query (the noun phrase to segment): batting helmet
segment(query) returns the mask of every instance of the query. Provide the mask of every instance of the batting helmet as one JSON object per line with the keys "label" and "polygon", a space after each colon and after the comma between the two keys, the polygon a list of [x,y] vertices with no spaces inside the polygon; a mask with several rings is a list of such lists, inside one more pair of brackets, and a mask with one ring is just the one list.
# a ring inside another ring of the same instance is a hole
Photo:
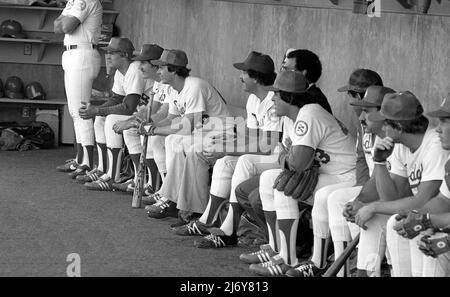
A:
{"label": "batting helmet", "polygon": [[5,82],[5,86],[4,87],[6,96],[9,98],[14,99],[24,99],[24,85],[22,81],[19,77],[14,76],[10,76]]}
{"label": "batting helmet", "polygon": [[41,100],[45,100],[46,99],[46,95],[41,84],[38,82],[31,82],[26,86],[25,91],[26,97],[29,99]]}
{"label": "batting helmet", "polygon": [[0,26],[0,37],[22,38],[26,38],[26,36],[23,32],[23,31],[22,27],[20,23],[14,20],[5,20]]}
{"label": "batting helmet", "polygon": [[0,80],[0,97],[4,97],[3,83],[1,79]]}

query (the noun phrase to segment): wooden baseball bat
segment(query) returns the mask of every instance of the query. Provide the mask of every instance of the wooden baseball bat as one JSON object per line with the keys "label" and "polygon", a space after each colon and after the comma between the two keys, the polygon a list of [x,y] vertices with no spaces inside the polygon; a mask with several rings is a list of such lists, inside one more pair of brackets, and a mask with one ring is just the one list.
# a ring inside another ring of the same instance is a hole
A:
{"label": "wooden baseball bat", "polygon": [[347,260],[351,254],[358,244],[359,242],[360,235],[358,234],[350,243],[346,248],[342,254],[334,262],[327,270],[322,276],[323,277],[335,277]]}
{"label": "wooden baseball bat", "polygon": [[[132,208],[140,208],[143,194],[144,190],[144,184],[146,169],[145,163],[147,150],[148,140],[148,135],[144,135],[144,141],[139,163],[138,170],[136,177],[136,182],[135,187],[133,192],[132,203]],[[153,100],[153,93],[149,100],[149,106],[147,116],[147,120],[151,119],[151,115]]]}

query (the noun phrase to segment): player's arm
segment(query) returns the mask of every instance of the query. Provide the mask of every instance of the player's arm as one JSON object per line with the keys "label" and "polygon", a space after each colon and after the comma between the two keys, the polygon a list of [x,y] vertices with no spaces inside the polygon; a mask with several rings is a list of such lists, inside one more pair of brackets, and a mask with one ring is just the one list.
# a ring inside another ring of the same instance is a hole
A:
{"label": "player's arm", "polygon": [[124,98],[122,102],[116,105],[104,107],[106,106],[102,106],[98,107],[93,111],[97,114],[95,115],[105,116],[111,114],[127,115],[131,115],[135,112],[140,99],[140,95],[136,94],[129,94],[124,97]]}
{"label": "player's arm", "polygon": [[186,135],[191,134],[195,127],[202,125],[202,111],[197,113],[193,113],[187,114],[183,117],[181,117],[180,121],[172,121],[171,125],[161,126],[156,126],[153,131],[153,135],[157,135],[166,136],[173,134],[179,134]]}
{"label": "player's arm", "polygon": [[357,131],[359,132],[358,134],[356,150],[357,157],[356,158],[356,186],[360,185],[365,185],[369,179],[370,178],[369,169],[366,160],[362,144],[362,131]]}
{"label": "player's arm", "polygon": [[77,17],[69,15],[60,15],[54,22],[54,32],[57,33],[71,34],[81,23],[79,19]]}
{"label": "player's arm", "polygon": [[261,129],[250,129],[246,127],[245,130],[245,134],[243,135],[244,141],[241,139],[235,139],[234,152],[227,152],[227,155],[236,156],[240,156],[246,154],[264,155],[268,155],[272,153],[274,149],[277,145],[279,141],[281,132],[275,131],[264,131]]}
{"label": "player's arm", "polygon": [[441,193],[438,194],[438,195],[430,200],[421,208],[420,208],[416,210],[420,213],[434,213],[432,214],[445,213],[450,212],[450,199],[445,196]]}
{"label": "player's arm", "polygon": [[362,187],[361,191],[357,197],[354,200],[362,203],[368,203],[379,200],[379,197],[376,186],[376,181],[374,176],[372,176]]}
{"label": "player's arm", "polygon": [[[158,102],[160,105],[160,106],[156,112],[151,116],[153,122],[157,124],[161,122],[165,119],[171,114],[168,113],[169,105],[170,104],[166,103],[162,104]],[[175,115],[174,117],[176,117]]]}
{"label": "player's arm", "polygon": [[378,201],[373,203],[373,207],[374,212],[382,214],[391,215],[401,212],[406,212],[423,207],[428,201],[439,193],[439,188],[441,184],[442,180],[433,180],[420,183],[418,187],[418,192],[416,195],[410,196],[393,201]]}
{"label": "player's arm", "polygon": [[301,172],[309,168],[315,156],[315,150],[309,146],[299,145],[295,145],[291,147],[291,148],[285,161],[285,167],[297,172]]}

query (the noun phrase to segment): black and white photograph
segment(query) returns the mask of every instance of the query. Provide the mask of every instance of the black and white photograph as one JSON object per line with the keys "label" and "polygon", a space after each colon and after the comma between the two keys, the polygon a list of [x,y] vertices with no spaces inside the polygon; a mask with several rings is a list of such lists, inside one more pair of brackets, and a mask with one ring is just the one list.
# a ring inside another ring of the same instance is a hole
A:
{"label": "black and white photograph", "polygon": [[149,286],[166,286],[170,296],[275,296],[282,286],[297,290],[298,278],[429,278],[450,277],[450,0],[0,0],[0,277],[55,278],[152,277]]}

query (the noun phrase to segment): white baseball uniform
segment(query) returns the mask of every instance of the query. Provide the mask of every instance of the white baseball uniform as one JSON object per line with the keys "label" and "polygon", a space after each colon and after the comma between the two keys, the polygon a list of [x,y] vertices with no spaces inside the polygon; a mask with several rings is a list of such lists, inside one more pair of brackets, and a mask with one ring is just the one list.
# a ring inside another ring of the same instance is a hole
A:
{"label": "white baseball uniform", "polygon": [[[391,174],[395,174],[408,179],[413,194],[416,195],[421,182],[437,180],[442,180],[445,173],[444,166],[449,155],[449,152],[443,149],[437,133],[434,129],[428,129],[425,134],[419,148],[413,153],[405,146],[400,144],[396,144],[393,151],[391,159]],[[411,240],[406,239],[398,235],[393,228],[395,224],[395,215],[388,220],[386,237],[389,254],[391,258],[393,276],[424,276],[424,254],[418,249],[416,241],[421,237],[419,236]]]}
{"label": "white baseball uniform", "polygon": [[[307,203],[313,204],[313,229],[315,234],[324,229],[322,226],[314,226],[314,216],[323,213],[327,213],[327,205],[326,200],[320,198],[328,195],[320,195],[320,189],[328,185],[348,182],[348,186],[354,184],[355,180],[355,166],[356,162],[355,151],[355,140],[349,135],[347,129],[339,121],[317,104],[308,104],[301,108],[293,125],[285,125],[293,147],[299,145],[313,148],[316,152],[315,159],[320,162],[319,175],[319,179],[315,191],[315,195],[308,200]],[[272,188],[273,183],[282,170],[280,169],[273,169],[262,172],[260,179],[260,193],[262,205],[264,211],[276,211],[277,220],[295,220],[299,219],[299,213],[298,202],[291,197],[285,195],[284,193]],[[282,253],[287,250],[286,245],[286,240],[281,240],[281,255],[285,261],[287,256]],[[319,220],[317,224],[322,224]],[[324,224],[328,227],[328,223]]]}
{"label": "white baseball uniform", "polygon": [[74,121],[74,126],[76,141],[84,146],[90,145],[94,145],[94,132],[92,120],[83,120],[79,115],[79,110],[82,106],[82,102],[86,103],[90,102],[93,81],[97,76],[100,70],[101,57],[99,53],[93,46],[98,44],[101,28],[103,9],[99,0],[69,0],[61,15],[75,17],[80,21],[80,25],[71,33],[65,34],[64,41],[65,50],[62,56],[62,65],[64,72],[64,79],[69,111]]}
{"label": "white baseball uniform", "polygon": [[[215,196],[227,199],[230,198],[230,202],[237,202],[235,191],[236,186],[242,182],[250,178],[255,175],[248,175],[248,171],[240,171],[234,172],[238,162],[242,162],[242,166],[250,160],[251,166],[257,170],[253,172],[256,176],[265,170],[278,167],[277,162],[278,154],[275,153],[270,155],[254,155],[248,154],[241,156],[227,156],[216,161],[213,171],[210,193]],[[273,107],[274,103],[272,100],[274,93],[269,91],[267,96],[262,100],[253,94],[249,95],[246,107],[247,116],[246,123],[248,129],[259,129],[265,132],[282,132],[282,119],[275,116]],[[244,172],[246,174],[240,174]]]}

